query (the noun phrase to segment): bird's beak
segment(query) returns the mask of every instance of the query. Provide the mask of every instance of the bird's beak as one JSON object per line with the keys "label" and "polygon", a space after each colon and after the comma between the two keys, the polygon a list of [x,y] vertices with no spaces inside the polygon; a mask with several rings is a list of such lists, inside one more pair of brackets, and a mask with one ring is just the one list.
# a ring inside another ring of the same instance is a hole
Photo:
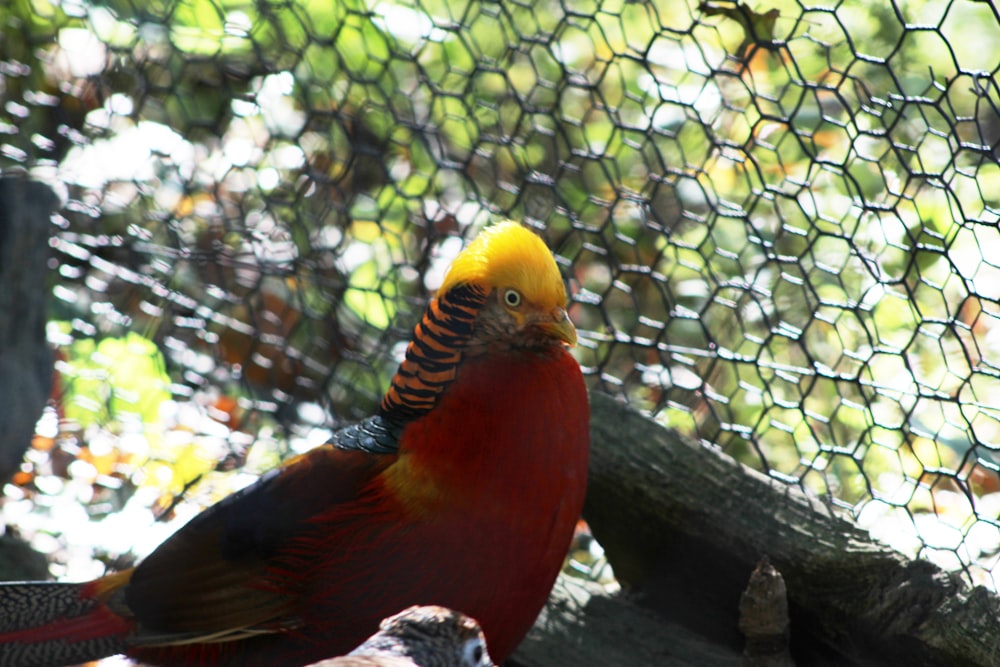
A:
{"label": "bird's beak", "polygon": [[577,331],[564,308],[555,308],[537,322],[536,326],[550,336],[565,343],[569,347],[575,347],[577,343]]}

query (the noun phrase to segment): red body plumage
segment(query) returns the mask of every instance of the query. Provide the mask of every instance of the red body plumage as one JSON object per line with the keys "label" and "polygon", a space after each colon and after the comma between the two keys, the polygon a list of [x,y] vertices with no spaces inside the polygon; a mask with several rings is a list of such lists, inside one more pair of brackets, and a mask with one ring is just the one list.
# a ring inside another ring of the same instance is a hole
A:
{"label": "red body plumage", "polygon": [[[480,620],[494,659],[502,663],[524,636],[543,605],[563,561],[584,500],[589,448],[589,406],[580,367],[562,345],[484,345],[462,358],[429,409],[409,418],[394,435],[393,451],[327,445],[300,458],[207,511],[179,531],[133,571],[88,584],[86,597],[101,601],[86,617],[106,616],[128,654],[150,664],[188,665],[295,666],[349,651],[376,630],[381,619],[413,604],[450,606]],[[0,627],[0,667],[46,663],[6,658],[2,644],[46,641],[40,626],[53,621],[41,617],[35,628]],[[565,312],[543,303],[546,319],[540,326],[567,340]],[[422,388],[438,378],[437,366],[427,365],[417,385]],[[475,309],[486,303],[489,290],[473,293]],[[438,326],[429,314],[422,323],[425,329]],[[408,389],[400,383],[399,401],[406,401]],[[0,586],[0,612],[6,603]],[[524,301],[535,295],[528,286]]]}
{"label": "red body plumage", "polygon": [[[217,656],[229,656],[230,664],[251,667],[294,665],[350,650],[372,632],[383,617],[411,604],[434,604],[458,609],[480,621],[494,659],[503,661],[533,624],[563,563],[575,523],[582,508],[587,470],[589,411],[579,366],[566,351],[559,349],[546,359],[529,352],[467,363],[437,408],[408,426],[401,439],[399,459],[367,483],[355,502],[343,504],[316,518],[317,538],[300,539],[285,557],[279,580],[305,592],[295,609],[309,631],[270,634],[231,645],[211,644],[130,651],[135,657],[169,665],[216,664]],[[513,468],[517,475],[503,474]]]}

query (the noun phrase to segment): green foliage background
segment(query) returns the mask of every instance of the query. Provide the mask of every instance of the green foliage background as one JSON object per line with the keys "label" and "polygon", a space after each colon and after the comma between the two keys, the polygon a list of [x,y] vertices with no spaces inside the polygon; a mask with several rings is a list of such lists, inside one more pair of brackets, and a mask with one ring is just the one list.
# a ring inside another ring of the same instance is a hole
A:
{"label": "green foliage background", "polygon": [[165,356],[174,399],[236,396],[241,412],[226,424],[254,435],[262,424],[300,424],[315,402],[337,421],[367,415],[387,383],[415,318],[463,239],[488,220],[512,216],[540,229],[559,256],[574,294],[572,314],[583,334],[578,355],[594,388],[619,393],[684,433],[854,512],[899,548],[934,559],[990,585],[1000,549],[998,505],[1000,254],[1000,91],[1000,19],[991,3],[969,0],[839,4],[694,2],[190,1],[56,3],[14,0],[3,20],[0,166],[23,166],[64,186],[67,202],[56,238],[55,320],[68,322],[74,351],[141,334]]}

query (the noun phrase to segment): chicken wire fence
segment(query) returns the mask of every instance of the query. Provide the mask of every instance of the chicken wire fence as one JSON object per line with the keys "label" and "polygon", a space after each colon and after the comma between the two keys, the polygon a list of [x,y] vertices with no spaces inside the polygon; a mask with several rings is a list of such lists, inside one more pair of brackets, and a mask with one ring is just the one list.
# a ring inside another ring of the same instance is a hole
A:
{"label": "chicken wire fence", "polygon": [[[566,273],[581,341],[576,352],[592,388],[620,395],[669,426],[776,478],[822,495],[907,554],[931,559],[993,589],[1000,552],[1000,90],[1000,14],[992,2],[900,0],[812,6],[802,2],[504,2],[437,0],[73,0],[9,0],[0,14],[0,165],[52,183],[64,200],[53,229],[49,340],[58,354],[53,398],[3,510],[55,556],[57,572],[74,575],[69,544],[97,546],[109,557],[143,546],[132,521],[144,511],[183,520],[205,496],[224,493],[286,455],[322,441],[326,428],[369,414],[390,379],[415,321],[451,259],[483,223],[510,216],[542,232]],[[53,539],[43,517],[59,518],[63,540]],[[67,495],[78,501],[69,510],[53,499]]]}

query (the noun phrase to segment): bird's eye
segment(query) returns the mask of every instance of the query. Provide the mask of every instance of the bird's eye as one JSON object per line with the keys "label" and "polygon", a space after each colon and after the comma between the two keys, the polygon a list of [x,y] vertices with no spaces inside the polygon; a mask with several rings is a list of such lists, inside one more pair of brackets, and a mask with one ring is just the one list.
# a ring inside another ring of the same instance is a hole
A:
{"label": "bird's eye", "polygon": [[521,303],[522,299],[521,294],[517,291],[513,289],[509,289],[505,291],[503,296],[505,304],[509,307],[514,308],[518,307]]}
{"label": "bird's eye", "polygon": [[483,642],[480,638],[473,638],[466,641],[463,646],[463,660],[462,664],[477,667],[484,662],[485,654],[485,650]]}

